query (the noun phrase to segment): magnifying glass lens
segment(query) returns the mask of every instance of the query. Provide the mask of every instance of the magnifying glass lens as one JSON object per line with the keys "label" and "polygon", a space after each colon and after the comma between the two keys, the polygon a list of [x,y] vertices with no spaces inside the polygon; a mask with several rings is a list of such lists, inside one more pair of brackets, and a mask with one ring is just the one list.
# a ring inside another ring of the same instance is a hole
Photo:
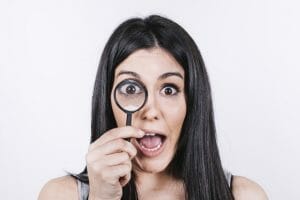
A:
{"label": "magnifying glass lens", "polygon": [[119,105],[120,106],[125,110],[129,112],[134,112],[140,108],[144,103],[146,98],[146,93],[142,85],[135,81],[128,81],[121,83],[116,89],[115,98]]}

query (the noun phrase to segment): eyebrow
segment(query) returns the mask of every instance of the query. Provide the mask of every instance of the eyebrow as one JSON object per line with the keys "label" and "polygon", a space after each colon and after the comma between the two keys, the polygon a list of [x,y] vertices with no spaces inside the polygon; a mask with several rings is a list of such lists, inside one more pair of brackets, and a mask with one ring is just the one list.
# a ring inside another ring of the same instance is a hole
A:
{"label": "eyebrow", "polygon": [[[161,75],[160,75],[158,79],[160,80],[165,79],[171,76],[176,76],[182,79],[184,79],[182,75],[178,72],[168,72],[166,73],[165,73]],[[130,71],[120,71],[117,75],[117,77],[121,75],[129,75],[133,76],[138,79],[141,79],[140,75],[134,72]]]}
{"label": "eyebrow", "polygon": [[182,75],[178,72],[168,72],[166,73],[165,73],[159,76],[159,80],[165,79],[171,76],[176,76],[182,79],[184,79]]}

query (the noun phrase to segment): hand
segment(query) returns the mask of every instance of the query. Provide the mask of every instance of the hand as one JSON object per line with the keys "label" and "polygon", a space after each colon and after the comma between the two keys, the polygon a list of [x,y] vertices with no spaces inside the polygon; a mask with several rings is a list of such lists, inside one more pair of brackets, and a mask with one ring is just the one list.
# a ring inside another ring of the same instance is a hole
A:
{"label": "hand", "polygon": [[87,168],[89,181],[89,185],[90,189],[89,196],[90,199],[112,200],[116,199],[117,200],[121,199],[122,195],[122,187],[126,185],[129,181],[131,177],[131,173],[132,167],[131,159],[136,155],[137,151],[135,147],[129,142],[124,139],[133,137],[138,138],[143,137],[145,133],[141,130],[134,128],[130,126],[125,127],[112,129],[106,132],[99,138],[89,146],[88,152],[86,156]]}

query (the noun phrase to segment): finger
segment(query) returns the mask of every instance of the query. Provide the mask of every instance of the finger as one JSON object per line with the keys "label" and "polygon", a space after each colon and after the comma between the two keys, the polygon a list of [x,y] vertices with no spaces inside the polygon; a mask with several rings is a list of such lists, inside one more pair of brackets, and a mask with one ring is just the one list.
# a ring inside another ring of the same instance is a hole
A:
{"label": "finger", "polygon": [[87,162],[91,163],[97,160],[102,159],[103,156],[113,154],[115,153],[126,152],[129,156],[131,160],[137,153],[137,151],[133,144],[130,143],[123,139],[118,139],[109,142],[101,146],[94,149],[87,154],[86,159]]}
{"label": "finger", "polygon": [[130,181],[131,177],[131,173],[126,174],[123,178],[122,176],[119,180],[119,181],[122,187],[123,187]]}
{"label": "finger", "polygon": [[130,160],[130,157],[128,153],[126,152],[115,153],[108,155],[100,156],[99,158],[99,155],[95,155],[98,153],[95,151],[94,150],[93,154],[88,155],[86,159],[86,160],[89,165],[93,165],[96,163],[100,164],[98,163],[102,162],[101,166],[112,166],[116,165],[121,164],[127,160]]}
{"label": "finger", "polygon": [[120,179],[122,177],[127,177],[126,180],[127,180],[129,176],[126,174],[131,173],[131,167],[127,164],[120,164],[122,165],[111,166],[107,167],[102,170],[102,178],[108,182],[112,184],[116,184]]}
{"label": "finger", "polygon": [[89,150],[91,150],[98,146],[100,146],[108,142],[109,141],[121,138],[130,138],[132,137],[139,138],[143,137],[145,133],[141,130],[133,127],[131,126],[125,126],[127,127],[116,128],[112,129],[107,132],[94,142],[90,145]]}
{"label": "finger", "polygon": [[128,126],[124,127],[118,128],[111,129],[111,130],[107,132],[108,133],[104,135],[98,143],[98,140],[96,145],[101,145],[106,143],[109,141],[117,139],[122,138],[122,139],[135,137],[135,138],[139,138],[143,137],[145,133],[141,130],[133,127],[132,126]]}
{"label": "finger", "polygon": [[128,173],[124,176],[119,179],[121,186],[124,187],[130,180],[131,179],[132,165],[131,161],[127,161],[123,164],[125,164],[129,165],[131,169],[129,173]]}
{"label": "finger", "polygon": [[123,139],[118,139],[109,142],[101,146],[100,149],[98,146],[97,150],[99,148],[99,151],[101,148],[102,153],[106,155],[116,152],[120,152],[124,151],[128,153],[130,157],[131,158],[132,158],[136,155],[137,151],[133,144]]}
{"label": "finger", "polygon": [[128,154],[129,153],[123,152],[119,153],[117,153],[109,155],[104,158],[105,160],[106,165],[109,166],[113,166],[122,164],[127,161],[131,159],[130,158]]}

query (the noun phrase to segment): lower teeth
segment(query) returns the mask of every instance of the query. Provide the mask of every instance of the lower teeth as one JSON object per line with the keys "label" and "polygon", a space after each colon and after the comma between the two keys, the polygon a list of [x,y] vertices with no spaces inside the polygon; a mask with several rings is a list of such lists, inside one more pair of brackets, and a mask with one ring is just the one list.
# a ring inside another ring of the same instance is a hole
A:
{"label": "lower teeth", "polygon": [[159,144],[159,145],[154,148],[151,149],[147,148],[141,144],[141,147],[146,150],[149,151],[155,151],[159,149],[160,148],[162,143]]}

